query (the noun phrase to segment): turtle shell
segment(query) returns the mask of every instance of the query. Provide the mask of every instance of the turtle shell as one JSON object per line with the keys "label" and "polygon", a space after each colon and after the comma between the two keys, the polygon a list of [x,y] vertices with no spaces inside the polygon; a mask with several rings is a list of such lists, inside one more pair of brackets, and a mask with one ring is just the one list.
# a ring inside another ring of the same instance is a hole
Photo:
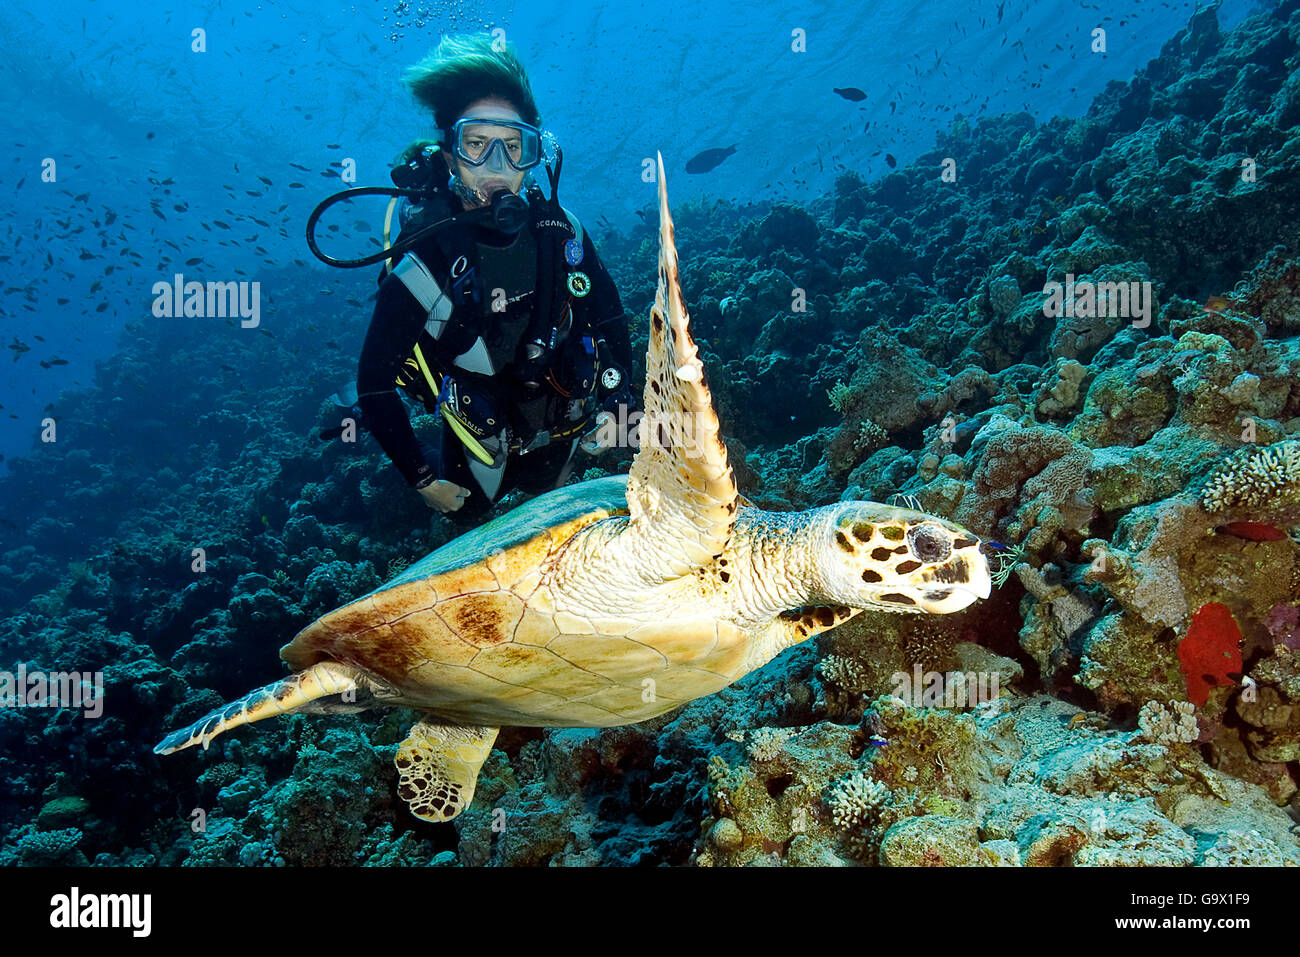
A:
{"label": "turtle shell", "polygon": [[362,667],[388,693],[387,703],[418,708],[465,725],[610,726],[648,718],[727,685],[742,673],[744,636],[711,619],[667,622],[582,617],[557,608],[543,578],[547,566],[576,532],[590,524],[626,512],[625,475],[571,485],[545,494],[441,547],[375,591],[316,620],[281,650],[281,657],[297,671],[328,658]]}

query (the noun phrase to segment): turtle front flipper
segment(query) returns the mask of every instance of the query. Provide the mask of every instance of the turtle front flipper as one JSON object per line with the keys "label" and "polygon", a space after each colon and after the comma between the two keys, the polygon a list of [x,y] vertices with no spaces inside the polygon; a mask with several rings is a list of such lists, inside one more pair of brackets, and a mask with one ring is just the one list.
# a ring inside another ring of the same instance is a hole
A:
{"label": "turtle front flipper", "polygon": [[737,490],[698,348],[693,340],[681,286],[672,220],[668,205],[664,168],[661,155],[657,165],[660,224],[658,286],[651,312],[644,396],[644,416],[640,422],[639,447],[629,473],[627,488],[632,552],[650,560],[634,561],[633,566],[648,583],[677,579],[711,562],[730,541],[738,509]]}
{"label": "turtle front flipper", "polygon": [[209,713],[187,728],[171,733],[153,749],[156,754],[167,754],[201,743],[205,751],[211,740],[221,733],[235,727],[302,709],[324,698],[334,695],[357,694],[359,686],[368,684],[359,668],[341,662],[322,661],[300,672],[251,692],[239,699]]}
{"label": "turtle front flipper", "polygon": [[472,803],[480,769],[490,753],[500,728],[492,727],[472,727],[438,724],[426,719],[417,723],[399,747],[394,760],[399,773],[399,794],[407,803],[414,816],[434,823],[449,821]]}

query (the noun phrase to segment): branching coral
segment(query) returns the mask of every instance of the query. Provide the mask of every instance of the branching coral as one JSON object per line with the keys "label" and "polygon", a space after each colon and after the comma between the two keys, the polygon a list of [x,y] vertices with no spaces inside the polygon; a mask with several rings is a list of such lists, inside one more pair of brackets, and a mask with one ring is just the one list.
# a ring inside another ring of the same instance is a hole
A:
{"label": "branching coral", "polygon": [[859,451],[871,451],[882,447],[887,444],[888,434],[884,429],[867,418],[859,427],[856,444]]}
{"label": "branching coral", "polygon": [[868,777],[863,771],[857,771],[834,785],[828,799],[834,824],[846,834],[846,841],[853,856],[861,860],[871,859],[878,849],[880,839],[885,829],[883,812],[892,797],[892,791],[885,785]]}
{"label": "branching coral", "polygon": [[859,663],[851,659],[831,654],[822,660],[819,666],[822,678],[848,691],[859,693],[868,691],[869,677]]}
{"label": "branching coral", "polygon": [[761,728],[753,733],[748,749],[748,754],[751,759],[757,762],[764,762],[773,760],[781,754],[785,743],[794,733],[792,729],[784,728]]}
{"label": "branching coral", "polygon": [[1286,440],[1266,447],[1242,450],[1221,464],[1208,478],[1202,496],[1202,504],[1206,511],[1212,513],[1235,507],[1256,507],[1300,501],[1300,440]]}

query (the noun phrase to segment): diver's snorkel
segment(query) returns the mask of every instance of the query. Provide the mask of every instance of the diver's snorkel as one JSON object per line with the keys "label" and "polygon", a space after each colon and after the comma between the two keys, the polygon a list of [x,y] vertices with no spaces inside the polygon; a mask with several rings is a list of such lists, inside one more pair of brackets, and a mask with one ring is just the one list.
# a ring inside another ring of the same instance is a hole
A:
{"label": "diver's snorkel", "polygon": [[466,210],[425,226],[399,242],[380,251],[357,259],[341,260],[328,256],[319,249],[315,235],[316,224],[325,211],[336,203],[366,195],[377,195],[408,199],[415,203],[425,200],[438,189],[433,171],[433,155],[438,147],[427,147],[410,161],[393,169],[390,175],[396,185],[392,187],[354,187],[329,196],[312,211],[306,223],[306,242],[313,255],[328,265],[344,268],[357,268],[400,256],[432,233],[456,225],[476,223],[487,224],[504,233],[512,235],[517,233],[529,222],[529,206],[526,200],[508,190],[499,190],[485,206]]}

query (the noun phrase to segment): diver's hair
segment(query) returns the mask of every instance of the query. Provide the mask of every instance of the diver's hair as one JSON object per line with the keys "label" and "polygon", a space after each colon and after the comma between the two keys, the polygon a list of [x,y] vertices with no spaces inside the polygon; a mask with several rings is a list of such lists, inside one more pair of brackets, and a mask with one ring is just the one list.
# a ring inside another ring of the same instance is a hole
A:
{"label": "diver's hair", "polygon": [[436,125],[445,140],[458,117],[470,103],[483,98],[496,97],[506,100],[515,108],[525,122],[540,128],[541,119],[526,72],[512,45],[507,43],[501,52],[493,48],[494,39],[484,34],[445,35],[434,50],[418,63],[404,71],[403,80],[418,102],[433,112]]}

